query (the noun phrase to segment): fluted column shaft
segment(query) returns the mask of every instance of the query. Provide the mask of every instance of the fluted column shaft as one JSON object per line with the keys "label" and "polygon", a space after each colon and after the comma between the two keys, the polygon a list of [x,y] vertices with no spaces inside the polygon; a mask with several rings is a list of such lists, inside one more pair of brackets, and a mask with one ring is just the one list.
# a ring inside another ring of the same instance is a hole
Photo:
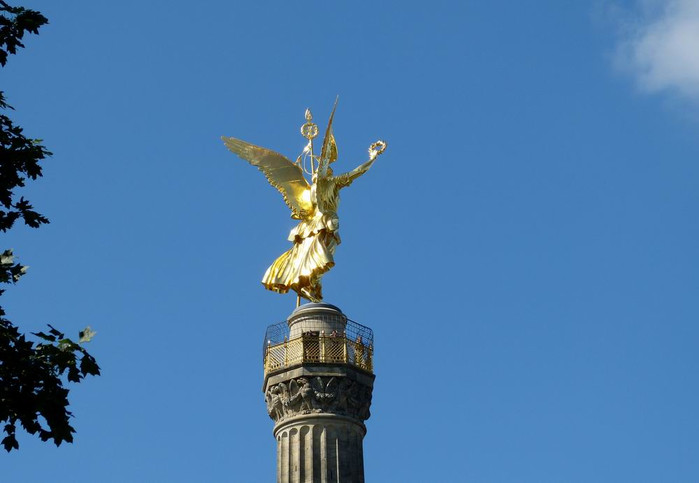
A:
{"label": "fluted column shaft", "polygon": [[364,428],[354,422],[330,417],[303,418],[278,426],[275,431],[278,450],[277,481],[281,483],[303,483],[307,482],[320,483],[351,482],[364,483],[363,462],[363,447],[362,442],[365,432]]}

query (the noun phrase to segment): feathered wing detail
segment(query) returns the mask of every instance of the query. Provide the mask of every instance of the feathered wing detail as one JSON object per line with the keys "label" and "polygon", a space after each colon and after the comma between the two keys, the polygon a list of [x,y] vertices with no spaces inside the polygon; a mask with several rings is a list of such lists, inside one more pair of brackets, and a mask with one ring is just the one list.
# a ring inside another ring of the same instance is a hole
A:
{"label": "feathered wing detail", "polygon": [[251,144],[235,138],[222,136],[222,140],[228,149],[262,171],[270,184],[280,191],[286,203],[292,211],[292,218],[299,219],[306,219],[312,215],[313,209],[310,194],[311,188],[303,175],[301,168],[282,155],[274,151]]}
{"label": "feathered wing detail", "polygon": [[323,383],[322,379],[318,376],[314,377],[316,378],[311,379],[311,383],[312,387],[316,394],[316,395],[320,394],[324,394],[325,390],[325,386]]}
{"label": "feathered wing detail", "polygon": [[338,387],[338,381],[335,377],[331,377],[327,383],[325,390],[325,392],[333,397],[334,397]]}
{"label": "feathered wing detail", "polygon": [[337,100],[336,100],[331,113],[323,142],[321,153],[321,165],[327,166],[338,159],[338,151],[332,128],[332,124],[337,103]]}
{"label": "feathered wing detail", "polygon": [[298,393],[299,389],[298,382],[297,384],[296,380],[292,379],[289,383],[289,394],[290,398],[294,398]]}
{"label": "feathered wing detail", "polygon": [[338,151],[336,142],[333,134],[331,128],[326,134],[325,139],[327,142],[327,146],[324,142],[324,148],[321,155],[322,159],[329,164],[336,161],[338,158]]}

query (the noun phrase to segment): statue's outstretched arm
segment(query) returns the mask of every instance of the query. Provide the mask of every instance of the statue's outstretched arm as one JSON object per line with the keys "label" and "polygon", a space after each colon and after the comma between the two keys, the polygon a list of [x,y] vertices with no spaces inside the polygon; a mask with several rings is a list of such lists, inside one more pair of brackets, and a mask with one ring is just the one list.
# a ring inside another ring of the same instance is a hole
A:
{"label": "statue's outstretched arm", "polygon": [[344,174],[337,176],[338,184],[341,187],[349,186],[354,180],[368,171],[375,161],[378,156],[383,153],[386,147],[386,143],[383,141],[374,142],[369,149],[369,153],[370,157],[368,161],[362,164],[353,170]]}

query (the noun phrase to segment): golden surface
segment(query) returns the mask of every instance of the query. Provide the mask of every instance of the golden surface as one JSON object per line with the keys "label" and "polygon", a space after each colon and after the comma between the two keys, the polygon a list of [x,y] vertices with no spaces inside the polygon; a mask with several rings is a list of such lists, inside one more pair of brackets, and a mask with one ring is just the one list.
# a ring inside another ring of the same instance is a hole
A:
{"label": "golden surface", "polygon": [[[321,276],[335,265],[334,254],[336,246],[340,244],[338,209],[340,191],[366,172],[386,147],[385,141],[374,142],[369,149],[369,160],[349,172],[335,176],[330,165],[338,159],[337,147],[332,130],[335,106],[329,120],[320,156],[313,154],[313,139],[318,135],[318,126],[313,123],[310,110],[306,110],[306,122],[301,128],[301,133],[309,142],[295,163],[279,153],[230,137],[221,137],[228,149],[262,171],[269,183],[279,191],[292,212],[292,217],[301,221],[292,229],[287,239],[293,243],[291,248],[276,259],[265,273],[262,282],[266,289],[285,294],[291,289],[300,296],[314,302],[322,301]],[[305,173],[311,176],[310,185],[306,178]]]}
{"label": "golden surface", "polygon": [[369,372],[373,372],[373,347],[365,344],[360,339],[353,341],[348,339],[343,335],[336,336],[316,335],[306,335],[274,345],[269,344],[266,348],[264,356],[264,372],[265,376],[270,373],[303,363],[314,363],[349,364]]}

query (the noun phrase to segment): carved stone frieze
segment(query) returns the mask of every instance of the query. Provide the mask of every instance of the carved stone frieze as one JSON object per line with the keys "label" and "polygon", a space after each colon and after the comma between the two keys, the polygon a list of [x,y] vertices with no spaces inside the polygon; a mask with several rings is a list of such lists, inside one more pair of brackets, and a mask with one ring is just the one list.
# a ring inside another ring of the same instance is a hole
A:
{"label": "carved stone frieze", "polygon": [[287,418],[303,414],[328,413],[348,416],[364,421],[370,417],[370,408],[372,393],[372,388],[347,377],[337,376],[302,376],[269,386],[265,394],[265,399],[269,416],[277,423]]}

